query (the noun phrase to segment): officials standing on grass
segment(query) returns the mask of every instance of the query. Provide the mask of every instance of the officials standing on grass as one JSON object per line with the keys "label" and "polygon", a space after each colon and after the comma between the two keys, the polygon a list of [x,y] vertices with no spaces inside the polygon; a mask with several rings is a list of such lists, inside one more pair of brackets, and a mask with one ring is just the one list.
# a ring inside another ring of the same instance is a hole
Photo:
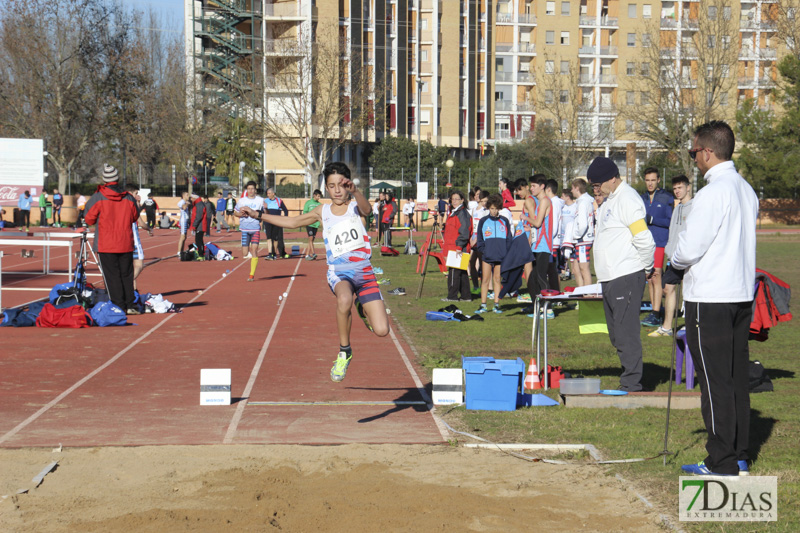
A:
{"label": "officials standing on grass", "polygon": [[742,471],[747,471],[750,412],[748,381],[749,350],[748,341],[755,282],[758,199],[753,189],[736,170],[731,159],[735,146],[734,132],[723,121],[713,121],[697,127],[690,155],[708,184],[695,195],[685,230],[680,234],[672,258],[672,265],[678,269],[685,269],[684,288],[687,339],[701,388],[701,410],[707,433],[707,457],[698,464],[683,465],[682,470],[692,474],[738,475]]}
{"label": "officials standing on grass", "polygon": [[642,390],[641,380],[643,372],[642,349],[639,316],[645,280],[653,274],[655,243],[645,221],[646,214],[643,202],[634,189],[620,179],[619,169],[613,161],[604,157],[597,157],[588,168],[587,177],[594,184],[599,184],[603,196],[607,197],[598,210],[596,224],[596,234],[593,247],[597,279],[602,285],[603,301],[610,340],[617,350],[622,367],[619,390],[634,392]]}
{"label": "officials standing on grass", "polygon": [[90,225],[96,224],[94,248],[97,253],[109,297],[112,303],[130,315],[140,314],[134,307],[133,228],[139,216],[136,200],[118,183],[118,170],[113,166],[105,165],[102,175],[103,182],[85,205],[85,222]]}

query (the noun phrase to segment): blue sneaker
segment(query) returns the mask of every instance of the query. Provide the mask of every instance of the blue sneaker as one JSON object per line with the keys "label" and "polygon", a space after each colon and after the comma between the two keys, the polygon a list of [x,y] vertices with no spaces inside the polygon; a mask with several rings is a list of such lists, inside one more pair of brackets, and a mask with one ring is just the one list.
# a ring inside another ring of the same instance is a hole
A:
{"label": "blue sneaker", "polygon": [[495,305],[493,309],[491,310],[496,314],[501,314],[504,312],[500,309],[499,305]]}
{"label": "blue sneaker", "polygon": [[384,272],[382,268],[378,267],[373,267],[373,273],[376,275],[382,275]]}
{"label": "blue sneaker", "polygon": [[488,312],[488,310],[486,304],[481,304],[479,308],[475,311],[475,314],[482,314]]}
{"label": "blue sneaker", "polygon": [[749,469],[747,461],[741,460],[739,460],[738,463],[739,472],[739,476],[749,476]]}
{"label": "blue sneaker", "polygon": [[681,470],[686,473],[693,475],[720,476],[731,476],[728,474],[721,474],[710,471],[705,465],[703,461],[696,464],[689,464],[681,466]]}

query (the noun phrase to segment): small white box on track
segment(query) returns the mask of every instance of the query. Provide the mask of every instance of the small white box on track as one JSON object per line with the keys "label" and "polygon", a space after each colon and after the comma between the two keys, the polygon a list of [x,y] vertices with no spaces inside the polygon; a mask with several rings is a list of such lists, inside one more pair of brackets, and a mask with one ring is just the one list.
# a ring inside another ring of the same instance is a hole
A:
{"label": "small white box on track", "polygon": [[200,405],[231,405],[231,369],[201,369],[200,384],[201,388],[200,397]]}
{"label": "small white box on track", "polygon": [[432,397],[434,405],[454,405],[463,403],[463,372],[461,368],[455,369],[434,369],[432,379]]}

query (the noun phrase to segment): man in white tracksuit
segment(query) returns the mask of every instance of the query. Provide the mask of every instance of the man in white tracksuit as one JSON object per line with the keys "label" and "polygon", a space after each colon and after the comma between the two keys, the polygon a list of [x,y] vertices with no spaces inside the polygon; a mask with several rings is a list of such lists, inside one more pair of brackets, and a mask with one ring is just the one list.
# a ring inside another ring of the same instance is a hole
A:
{"label": "man in white tracksuit", "polygon": [[682,466],[683,471],[698,475],[736,475],[747,472],[750,413],[748,378],[749,353],[748,342],[755,282],[758,199],[753,189],[736,170],[731,160],[735,143],[733,130],[723,121],[712,121],[697,128],[690,154],[707,183],[695,196],[691,212],[672,256],[672,265],[678,269],[685,269],[684,284],[687,342],[692,355],[701,389],[701,410],[708,435],[706,446],[708,455],[703,462]]}
{"label": "man in white tracksuit", "polygon": [[645,221],[646,212],[643,202],[635,190],[620,179],[619,169],[613,161],[604,157],[597,157],[587,171],[587,178],[594,184],[600,184],[601,193],[607,197],[598,210],[594,243],[594,257],[597,279],[601,283],[607,325],[611,342],[617,350],[623,370],[620,380],[619,390],[634,392],[642,390],[641,380],[643,369],[639,314],[645,280],[653,275],[655,243]]}

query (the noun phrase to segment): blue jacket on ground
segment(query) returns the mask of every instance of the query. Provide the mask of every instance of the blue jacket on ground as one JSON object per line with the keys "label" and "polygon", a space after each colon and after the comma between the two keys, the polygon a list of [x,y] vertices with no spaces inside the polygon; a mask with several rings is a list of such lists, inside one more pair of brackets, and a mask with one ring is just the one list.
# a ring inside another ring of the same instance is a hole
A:
{"label": "blue jacket on ground", "polygon": [[477,241],[475,249],[483,254],[483,261],[492,264],[498,264],[502,262],[506,255],[513,239],[514,233],[505,217],[499,216],[495,218],[490,215],[485,215],[479,222],[477,230]]}
{"label": "blue jacket on ground", "polygon": [[652,203],[650,200],[650,195],[647,191],[641,195],[646,211],[646,222],[655,242],[656,246],[662,248],[666,246],[668,240],[670,223],[673,210],[674,200],[673,195],[663,189],[658,188],[654,193]]}

